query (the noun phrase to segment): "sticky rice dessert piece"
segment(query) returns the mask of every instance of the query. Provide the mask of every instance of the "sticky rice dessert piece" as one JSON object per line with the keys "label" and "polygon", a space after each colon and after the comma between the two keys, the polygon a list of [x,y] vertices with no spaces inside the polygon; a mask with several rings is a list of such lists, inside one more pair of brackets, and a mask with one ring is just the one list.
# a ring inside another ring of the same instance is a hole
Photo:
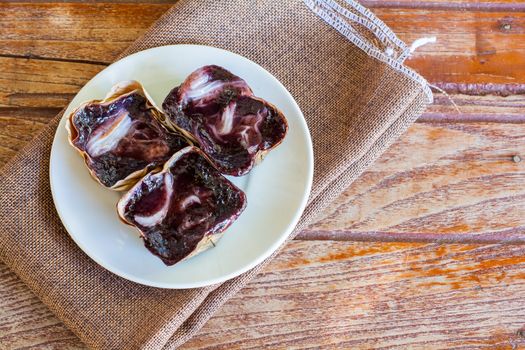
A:
{"label": "sticky rice dessert piece", "polygon": [[181,85],[173,89],[165,99],[162,106],[167,116],[166,123],[175,130],[181,130],[198,145],[209,157],[217,168],[224,174],[236,176],[247,174],[254,166],[260,162],[267,153],[282,142],[287,132],[288,126],[285,116],[278,108],[263,99],[253,96],[253,92],[244,80],[219,66],[204,66],[191,73]]}
{"label": "sticky rice dessert piece", "polygon": [[244,193],[216,170],[208,160],[205,154],[196,147],[191,146],[183,149],[173,155],[160,172],[148,174],[122,197],[117,206],[119,217],[126,223],[138,229],[147,249],[162,260],[167,265],[172,265],[197,254],[211,247],[217,242],[224,232],[239,216],[246,207],[246,197]]}

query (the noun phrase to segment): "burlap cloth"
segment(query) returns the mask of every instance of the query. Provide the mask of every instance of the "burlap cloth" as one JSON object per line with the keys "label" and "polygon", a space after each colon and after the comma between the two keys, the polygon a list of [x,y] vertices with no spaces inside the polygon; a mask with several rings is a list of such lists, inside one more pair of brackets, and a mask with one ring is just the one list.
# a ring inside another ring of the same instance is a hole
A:
{"label": "burlap cloth", "polygon": [[[286,0],[282,1],[182,0],[174,5],[145,35],[134,43],[122,56],[144,49],[161,45],[183,43],[212,45],[238,53],[260,64],[277,77],[295,97],[307,120],[314,143],[315,172],[311,198],[300,223],[291,238],[314,219],[316,215],[374,161],[422,112],[431,101],[431,95],[425,81],[401,65],[408,53],[407,47],[394,36],[386,26],[365,9],[352,2],[315,1]],[[50,192],[48,172],[50,148],[60,115],[2,169],[0,175],[0,257],[49,307],[70,328],[90,347],[102,349],[174,348],[189,339],[217,309],[265,266],[266,262],[241,276],[219,285],[189,290],[170,290],[147,287],[123,279],[107,271],[88,258],[71,240],[57,216]]]}

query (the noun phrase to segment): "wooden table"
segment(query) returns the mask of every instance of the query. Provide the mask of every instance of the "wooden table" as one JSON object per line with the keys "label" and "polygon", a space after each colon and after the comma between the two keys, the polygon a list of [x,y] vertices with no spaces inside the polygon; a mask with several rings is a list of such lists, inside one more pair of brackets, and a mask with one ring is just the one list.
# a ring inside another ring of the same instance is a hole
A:
{"label": "wooden table", "polygon": [[[217,348],[301,347],[352,348],[525,349],[525,245],[525,167],[525,2],[480,0],[472,3],[461,0],[368,0],[364,2],[408,43],[422,36],[436,35],[438,42],[421,48],[407,63],[448,92],[463,112],[458,115],[443,96],[438,94],[434,104],[389,151],[324,213],[324,219],[308,229],[284,249],[278,258],[239,294],[226,304],[184,348],[190,349]],[[47,2],[0,3],[0,165],[5,163],[49,121],[69,101],[86,81],[112,61],[128,45],[171,5],[166,1],[84,3],[59,1]],[[4,282],[0,287],[0,348],[81,349],[84,345],[1,263],[0,276]]]}

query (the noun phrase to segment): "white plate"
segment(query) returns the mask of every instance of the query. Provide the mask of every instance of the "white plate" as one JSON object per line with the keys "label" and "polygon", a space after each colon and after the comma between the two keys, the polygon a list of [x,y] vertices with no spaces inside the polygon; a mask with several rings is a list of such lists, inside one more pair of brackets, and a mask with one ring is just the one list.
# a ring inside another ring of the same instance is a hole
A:
{"label": "white plate", "polygon": [[78,246],[97,263],[121,277],[146,285],[165,288],[194,288],[221,282],[239,275],[261,262],[279,247],[296,225],[304,209],[310,191],[313,173],[313,153],[310,135],[304,117],[292,96],[278,80],[257,64],[239,55],[213,47],[190,45],[175,45],[155,48],[133,54],[111,65],[99,73],[81,89],[66,110],[66,116],[83,101],[94,99],[101,99],[116,82],[133,79],[140,81],[159,106],[170,90],[181,83],[186,76],[199,67],[211,64],[220,65],[246,80],[256,95],[268,100],[283,111],[289,122],[289,131],[283,143],[268,154],[264,161],[247,175],[239,178],[228,177],[247,194],[248,206],[241,216],[227,231],[216,247],[174,266],[168,267],[146,249],[136,230],[122,223],[117,217],[116,204],[120,195],[97,184],[90,176],[81,157],[68,143],[64,118],[60,123],[52,146],[50,164],[50,182],[56,208],[65,227]]}

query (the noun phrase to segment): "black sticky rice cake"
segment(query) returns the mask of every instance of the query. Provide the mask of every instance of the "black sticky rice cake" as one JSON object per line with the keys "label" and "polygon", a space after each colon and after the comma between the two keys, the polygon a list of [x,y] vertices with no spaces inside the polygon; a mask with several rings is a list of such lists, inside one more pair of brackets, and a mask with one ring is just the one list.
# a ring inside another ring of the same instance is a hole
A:
{"label": "black sticky rice cake", "polygon": [[157,167],[161,167],[175,152],[189,145],[188,141],[181,133],[167,129],[158,121],[164,118],[162,113],[153,103],[141,85],[135,81],[128,81],[115,85],[103,100],[90,101],[83,104],[70,114],[66,123],[70,144],[82,155],[91,174],[99,183],[108,188],[116,190],[124,190],[130,187],[149,171]]}
{"label": "black sticky rice cake", "polygon": [[124,195],[117,205],[119,217],[126,223],[136,227],[140,232],[146,247],[167,265],[171,265],[197,254],[213,246],[226,230],[238,217],[246,206],[246,195],[217,171],[198,147],[189,146],[175,153],[166,163],[161,172],[148,174]]}
{"label": "black sticky rice cake", "polygon": [[168,117],[166,121],[169,127],[176,129],[180,128],[188,134],[211,159],[215,165],[222,173],[235,176],[240,176],[249,172],[255,164],[261,161],[264,155],[281,143],[285,136],[288,128],[286,118],[275,106],[260,98],[254,97],[251,89],[244,80],[219,66],[211,65],[199,68],[188,76],[182,84],[171,91],[163,102],[163,109]]}

